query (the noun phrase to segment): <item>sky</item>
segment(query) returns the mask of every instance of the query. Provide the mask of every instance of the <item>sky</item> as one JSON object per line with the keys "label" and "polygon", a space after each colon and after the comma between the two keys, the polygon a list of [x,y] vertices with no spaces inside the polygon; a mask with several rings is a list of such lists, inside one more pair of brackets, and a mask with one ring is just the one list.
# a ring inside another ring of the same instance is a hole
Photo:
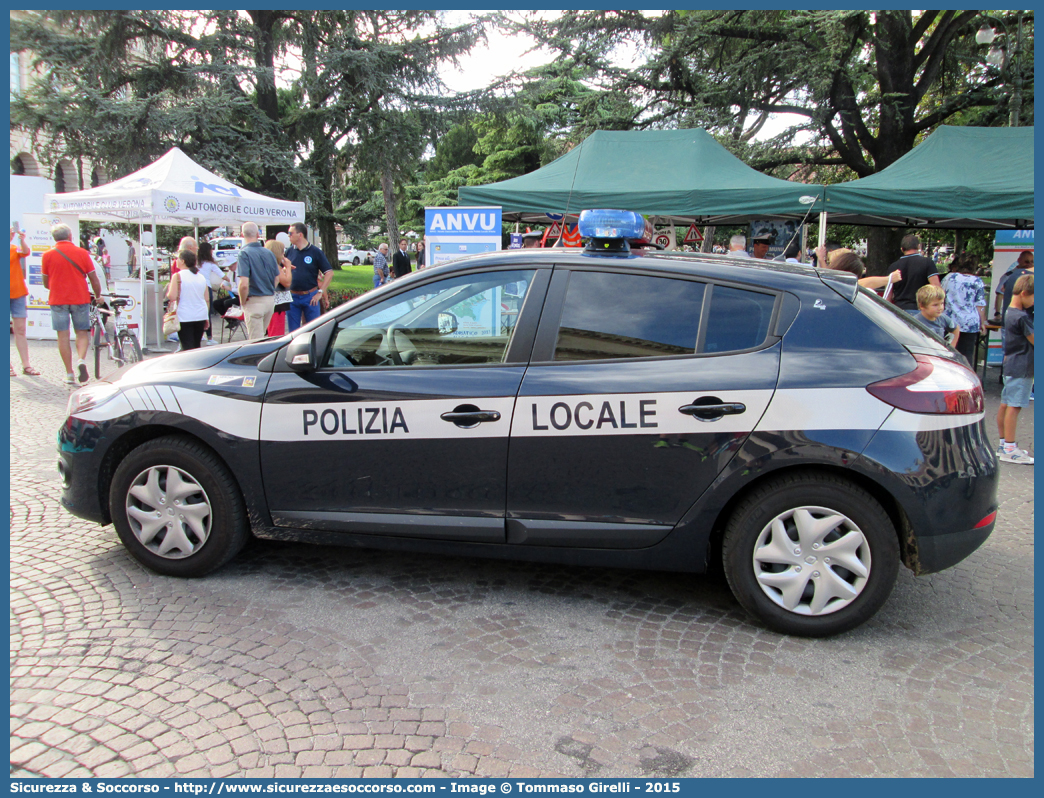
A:
{"label": "sky", "polygon": [[[459,68],[449,65],[442,72],[442,77],[447,86],[455,92],[464,92],[486,87],[496,78],[501,77],[513,71],[531,68],[550,62],[553,58],[548,51],[538,50],[527,54],[526,51],[532,49],[535,43],[530,37],[506,35],[495,29],[487,29],[487,44],[477,46],[467,55],[461,58]],[[446,13],[446,20],[449,25],[464,24],[471,16],[489,12],[473,12],[451,11]]]}

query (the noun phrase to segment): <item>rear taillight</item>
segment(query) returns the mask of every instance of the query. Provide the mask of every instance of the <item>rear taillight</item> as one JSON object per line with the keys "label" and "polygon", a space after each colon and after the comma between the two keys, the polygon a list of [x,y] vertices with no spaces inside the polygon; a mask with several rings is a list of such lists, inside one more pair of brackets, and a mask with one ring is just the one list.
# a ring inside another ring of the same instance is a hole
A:
{"label": "rear taillight", "polygon": [[975,414],[984,412],[984,400],[981,385],[976,374],[969,369],[944,358],[926,355],[913,354],[918,366],[911,372],[871,384],[866,388],[873,396],[897,408],[914,413],[929,414]]}
{"label": "rear taillight", "polygon": [[980,522],[976,524],[974,528],[977,529],[982,528],[991,524],[995,522],[997,514],[995,510],[994,512],[983,518]]}

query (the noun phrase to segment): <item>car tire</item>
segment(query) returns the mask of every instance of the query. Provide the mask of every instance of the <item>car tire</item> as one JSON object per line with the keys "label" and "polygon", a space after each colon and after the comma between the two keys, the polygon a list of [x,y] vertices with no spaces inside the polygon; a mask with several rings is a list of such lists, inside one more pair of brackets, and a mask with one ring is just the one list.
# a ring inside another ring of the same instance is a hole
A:
{"label": "car tire", "polygon": [[352,264],[356,266],[360,265],[360,259],[359,257],[355,257],[352,262],[354,263]]}
{"label": "car tire", "polygon": [[210,449],[194,439],[173,435],[150,440],[130,452],[117,467],[109,491],[110,513],[118,535],[130,554],[149,569],[164,575],[184,577],[200,577],[220,568],[240,551],[251,535],[246,510],[238,485],[228,469]]}
{"label": "car tire", "polygon": [[776,632],[821,638],[853,629],[874,615],[886,601],[895,583],[900,562],[897,532],[887,514],[871,495],[853,483],[829,474],[804,472],[778,476],[756,489],[735,508],[724,531],[722,556],[726,577],[732,592],[744,609]]}

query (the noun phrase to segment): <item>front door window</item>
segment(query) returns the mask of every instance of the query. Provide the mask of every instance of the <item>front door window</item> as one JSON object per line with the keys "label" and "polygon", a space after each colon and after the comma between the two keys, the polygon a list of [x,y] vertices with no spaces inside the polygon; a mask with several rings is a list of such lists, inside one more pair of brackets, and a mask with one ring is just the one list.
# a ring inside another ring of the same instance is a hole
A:
{"label": "front door window", "polygon": [[395,296],[339,323],[323,363],[325,368],[438,366],[460,366],[504,363],[518,315],[535,273],[531,269],[455,277],[432,285],[428,284]]}

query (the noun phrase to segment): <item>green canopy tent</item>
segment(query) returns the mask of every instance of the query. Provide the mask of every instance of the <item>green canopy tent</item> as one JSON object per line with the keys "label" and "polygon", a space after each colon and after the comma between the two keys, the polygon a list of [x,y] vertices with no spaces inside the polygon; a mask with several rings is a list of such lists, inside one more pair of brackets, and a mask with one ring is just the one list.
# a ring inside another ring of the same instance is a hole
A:
{"label": "green canopy tent", "polygon": [[823,186],[795,183],[765,175],[744,164],[703,129],[595,132],[570,152],[534,172],[494,184],[461,187],[458,192],[460,205],[501,205],[505,220],[547,222],[547,213],[575,216],[583,209],[610,208],[636,211],[678,224],[698,223],[712,225],[737,224],[756,219],[802,220],[807,214],[820,212]]}
{"label": "green canopy tent", "polygon": [[1033,227],[1034,205],[1034,128],[993,128],[941,126],[911,151],[883,170],[866,178],[826,187],[826,212],[831,223],[903,227],[1024,229]]}

